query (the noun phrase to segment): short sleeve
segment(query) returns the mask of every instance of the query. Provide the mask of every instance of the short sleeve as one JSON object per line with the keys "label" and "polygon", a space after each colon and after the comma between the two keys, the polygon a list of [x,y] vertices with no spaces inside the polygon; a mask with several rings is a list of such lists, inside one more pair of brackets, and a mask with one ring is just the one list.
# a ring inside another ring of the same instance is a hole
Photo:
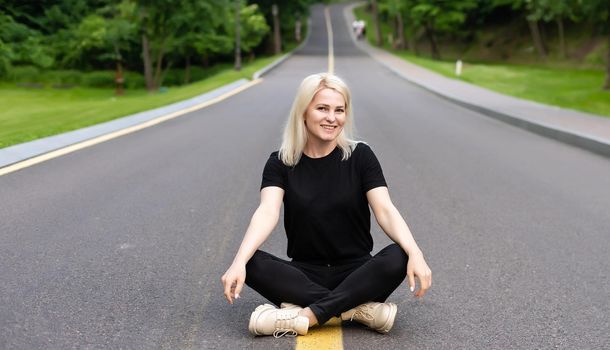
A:
{"label": "short sleeve", "polygon": [[269,157],[266,163],[263,171],[262,178],[261,189],[265,187],[276,186],[285,189],[285,183],[286,179],[285,175],[286,167],[280,159],[279,160],[278,152],[273,152]]}
{"label": "short sleeve", "polygon": [[383,186],[388,187],[380,164],[374,153],[368,145],[361,143],[358,146],[360,147],[362,152],[361,157],[360,172],[361,170],[362,188],[363,192],[365,193],[374,188]]}

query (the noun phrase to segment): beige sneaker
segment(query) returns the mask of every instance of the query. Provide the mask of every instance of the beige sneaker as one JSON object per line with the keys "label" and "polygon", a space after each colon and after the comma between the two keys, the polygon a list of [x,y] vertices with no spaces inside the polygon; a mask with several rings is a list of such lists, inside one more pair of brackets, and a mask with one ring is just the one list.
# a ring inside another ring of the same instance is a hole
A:
{"label": "beige sneaker", "polygon": [[293,309],[279,309],[269,304],[265,304],[257,307],[250,317],[249,326],[249,331],[255,335],[273,335],[276,339],[285,336],[290,336],[303,335],[307,334],[309,323],[308,318],[297,314],[301,310]]}
{"label": "beige sneaker", "polygon": [[344,321],[356,321],[365,325],[381,333],[387,333],[392,328],[397,311],[397,306],[393,303],[387,303],[369,302],[358,306],[341,314],[341,319]]}

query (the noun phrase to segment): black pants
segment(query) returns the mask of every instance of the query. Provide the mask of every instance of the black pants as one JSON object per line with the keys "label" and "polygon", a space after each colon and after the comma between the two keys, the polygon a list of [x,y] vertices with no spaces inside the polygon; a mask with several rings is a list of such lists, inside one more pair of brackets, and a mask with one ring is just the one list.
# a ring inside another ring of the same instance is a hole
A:
{"label": "black pants", "polygon": [[406,278],[407,254],[396,244],[390,244],[374,256],[369,255],[359,259],[336,265],[330,264],[316,264],[283,260],[263,251],[257,250],[246,266],[246,284],[270,301],[278,306],[283,302],[287,302],[310,308],[321,325],[334,316],[338,316],[342,313],[354,307],[369,301],[384,302],[387,298],[401,283]]}

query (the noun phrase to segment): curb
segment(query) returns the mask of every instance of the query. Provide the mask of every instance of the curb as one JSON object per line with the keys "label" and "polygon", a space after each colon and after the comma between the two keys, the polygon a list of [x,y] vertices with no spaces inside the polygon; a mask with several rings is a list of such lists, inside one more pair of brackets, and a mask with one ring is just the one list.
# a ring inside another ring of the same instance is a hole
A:
{"label": "curb", "polygon": [[[352,33],[350,36],[353,42],[373,59],[387,68],[395,74],[411,83],[453,103],[484,115],[542,136],[549,138],[587,150],[606,157],[610,157],[610,142],[593,136],[584,134],[550,125],[535,122],[484,107],[455,98],[444,92],[431,88],[412,79],[402,72],[388,63],[375,57],[370,51],[371,49],[367,47],[368,43],[358,43]],[[353,9],[358,6],[364,4],[364,2],[360,2],[345,7],[343,11],[346,24],[350,24],[350,16],[353,16]],[[553,106],[541,104],[549,108],[559,108]],[[527,102],[537,103],[532,101]]]}
{"label": "curb", "polygon": [[549,138],[587,150],[606,157],[610,157],[610,143],[604,140],[598,139],[589,135],[585,135],[569,130],[534,122],[517,117],[456,99],[450,97],[441,93],[419,85],[421,87],[453,103],[495,119],[545,137]]}
{"label": "curb", "polygon": [[71,131],[7,147],[0,150],[0,168],[4,167],[78,143],[143,123],[159,118],[170,113],[185,109],[206,102],[249,83],[248,79],[241,79],[195,97],[157,108],[122,117],[113,120]]}

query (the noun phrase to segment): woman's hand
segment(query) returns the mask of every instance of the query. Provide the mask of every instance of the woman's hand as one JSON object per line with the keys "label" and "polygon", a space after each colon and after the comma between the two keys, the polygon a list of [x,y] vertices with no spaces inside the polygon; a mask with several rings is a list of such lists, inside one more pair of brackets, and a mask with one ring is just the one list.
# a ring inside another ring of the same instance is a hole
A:
{"label": "woman's hand", "polygon": [[246,269],[244,265],[233,263],[221,278],[223,284],[224,290],[224,294],[229,303],[233,304],[234,299],[239,299],[239,294],[243,287],[246,277]]}
{"label": "woman's hand", "polygon": [[232,304],[234,299],[238,299],[246,278],[246,264],[250,259],[258,248],[267,238],[277,224],[279,217],[281,207],[283,202],[284,190],[276,186],[269,186],[261,189],[261,201],[253,216],[237,253],[232,264],[221,278],[224,289],[224,294],[229,303]]}
{"label": "woman's hand", "polygon": [[424,259],[423,254],[417,253],[410,256],[407,265],[407,274],[409,286],[411,291],[413,292],[415,288],[415,277],[418,277],[420,282],[420,289],[416,292],[415,297],[423,297],[426,292],[430,287],[432,283],[431,271]]}

